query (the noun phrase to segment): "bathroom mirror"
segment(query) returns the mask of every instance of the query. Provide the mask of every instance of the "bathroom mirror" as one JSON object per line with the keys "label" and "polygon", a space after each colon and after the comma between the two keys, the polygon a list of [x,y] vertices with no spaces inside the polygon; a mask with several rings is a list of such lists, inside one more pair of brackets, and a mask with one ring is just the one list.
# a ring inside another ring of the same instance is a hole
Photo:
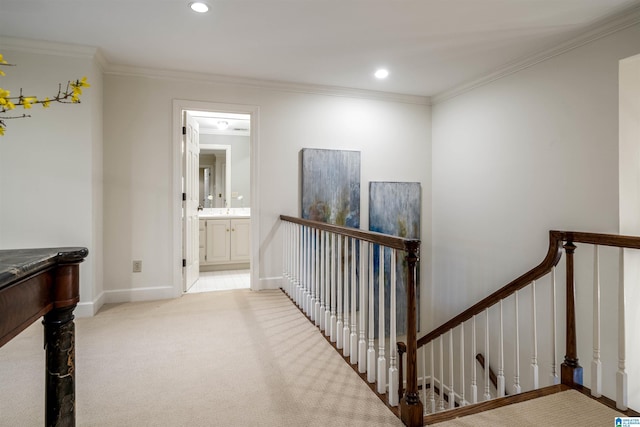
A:
{"label": "bathroom mirror", "polygon": [[[250,137],[246,135],[222,135],[200,134],[200,156],[201,178],[200,204],[205,208],[210,206],[214,208],[250,208],[250,172]],[[206,168],[211,173],[208,187],[204,185]],[[209,200],[208,196],[213,196]],[[204,191],[208,188],[208,192]]]}
{"label": "bathroom mirror", "polygon": [[204,208],[220,208],[231,207],[231,175],[232,165],[230,161],[231,157],[231,146],[227,145],[209,144],[204,144],[200,143],[199,170],[199,204]]}

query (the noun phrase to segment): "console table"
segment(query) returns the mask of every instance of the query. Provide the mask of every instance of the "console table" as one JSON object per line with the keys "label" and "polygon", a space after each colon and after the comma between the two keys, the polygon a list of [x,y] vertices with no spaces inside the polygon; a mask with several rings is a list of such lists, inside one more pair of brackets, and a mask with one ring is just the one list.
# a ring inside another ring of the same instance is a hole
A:
{"label": "console table", "polygon": [[75,426],[75,331],[73,311],[79,300],[79,264],[89,255],[86,248],[72,247],[64,248],[0,250],[0,348],[5,344],[38,319],[43,316],[46,358],[46,381],[45,422],[47,426]]}

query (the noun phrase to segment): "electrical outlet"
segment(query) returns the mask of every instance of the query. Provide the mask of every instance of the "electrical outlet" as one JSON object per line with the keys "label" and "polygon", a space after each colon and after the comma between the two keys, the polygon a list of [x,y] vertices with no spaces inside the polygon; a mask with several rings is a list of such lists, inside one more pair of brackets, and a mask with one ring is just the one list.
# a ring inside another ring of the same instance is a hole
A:
{"label": "electrical outlet", "polygon": [[133,263],[133,271],[134,273],[138,273],[142,271],[142,261],[140,260],[134,260]]}

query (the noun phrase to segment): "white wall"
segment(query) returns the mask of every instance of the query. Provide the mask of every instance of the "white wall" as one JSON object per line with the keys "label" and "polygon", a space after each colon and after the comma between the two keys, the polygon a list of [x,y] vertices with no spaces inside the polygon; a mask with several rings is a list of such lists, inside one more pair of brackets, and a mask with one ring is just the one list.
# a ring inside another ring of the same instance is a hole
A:
{"label": "white wall", "polygon": [[[179,99],[257,106],[261,109],[258,133],[259,147],[260,215],[259,262],[261,286],[277,286],[281,275],[282,251],[278,216],[282,214],[297,216],[299,212],[298,187],[299,150],[306,147],[359,150],[362,154],[362,226],[367,227],[368,197],[368,181],[375,180],[420,181],[423,188],[423,245],[428,248],[430,237],[430,109],[427,105],[344,96],[337,96],[183,79],[151,78],[110,72],[105,79],[105,290],[115,299],[139,295],[162,294],[172,287],[172,257],[171,190],[172,156],[172,100]],[[131,273],[131,259],[143,259],[143,272],[136,275]],[[425,264],[422,271],[429,271]]]}
{"label": "white wall", "polygon": [[[431,309],[435,326],[473,304],[539,263],[547,251],[548,231],[552,229],[619,233],[618,166],[618,60],[640,52],[640,25],[635,25],[433,106],[433,305]],[[589,304],[591,284],[578,283],[578,305]],[[604,329],[603,347],[615,349],[614,332]],[[582,364],[587,379],[590,353],[582,347]],[[615,291],[616,281],[603,284],[603,296]],[[590,322],[590,318],[579,317],[578,321]],[[586,341],[579,335],[579,344]]]}
{"label": "white wall", "polygon": [[[81,303],[76,311],[77,315],[92,315],[102,289],[102,72],[95,59],[96,49],[84,48],[67,49],[53,44],[22,43],[9,39],[2,39],[2,53],[7,61],[18,66],[4,69],[7,75],[0,80],[0,85],[18,96],[21,86],[26,94],[41,97],[56,95],[59,83],[87,76],[92,87],[85,89],[79,105],[53,104],[47,110],[37,105],[27,112],[33,117],[7,121],[6,135],[0,138],[0,249],[40,247],[79,246],[89,248],[89,256],[80,268],[80,291]],[[15,110],[20,114],[25,110]]]}
{"label": "white wall", "polygon": [[[620,61],[619,109],[620,139],[619,166],[620,190],[620,234],[640,236],[640,54]],[[627,343],[626,356],[627,360],[640,360],[640,342],[637,338],[637,330],[636,325],[640,325],[640,311],[636,309],[640,297],[640,251],[634,250],[628,250],[625,254],[625,294],[627,302],[626,307],[626,329]],[[640,408],[640,366],[630,363],[628,368],[630,381],[629,398],[629,406],[633,408]]]}

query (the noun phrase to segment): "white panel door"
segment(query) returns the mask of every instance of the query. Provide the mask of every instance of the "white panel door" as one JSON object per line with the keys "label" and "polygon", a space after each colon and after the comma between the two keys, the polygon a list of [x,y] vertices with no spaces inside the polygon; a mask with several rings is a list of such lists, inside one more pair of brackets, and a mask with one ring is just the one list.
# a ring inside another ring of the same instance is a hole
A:
{"label": "white panel door", "polygon": [[198,215],[199,193],[199,125],[188,112],[184,111],[183,123],[185,130],[183,133],[183,158],[184,162],[183,191],[185,193],[183,207],[184,205],[183,257],[185,261],[183,274],[184,282],[184,289],[185,293],[199,278],[199,220]]}

